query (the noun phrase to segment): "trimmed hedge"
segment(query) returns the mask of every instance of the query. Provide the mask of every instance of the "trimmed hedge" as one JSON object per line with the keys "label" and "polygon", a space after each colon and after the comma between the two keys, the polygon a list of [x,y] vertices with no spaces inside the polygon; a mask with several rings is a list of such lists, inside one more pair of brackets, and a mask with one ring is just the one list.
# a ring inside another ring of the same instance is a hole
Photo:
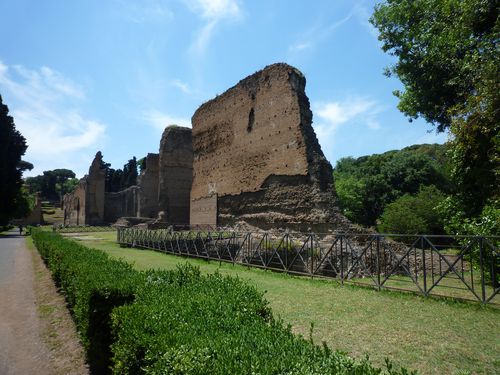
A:
{"label": "trimmed hedge", "polygon": [[64,293],[83,344],[87,352],[88,361],[93,373],[102,373],[107,371],[111,355],[110,351],[111,337],[110,314],[114,307],[132,302],[136,294],[136,288],[143,283],[143,274],[133,270],[131,265],[122,261],[110,259],[104,252],[94,249],[89,249],[71,240],[64,238],[57,234],[43,231],[39,229],[32,229],[32,235],[35,245],[52,273],[53,278],[57,285]]}
{"label": "trimmed hedge", "polygon": [[[102,373],[109,369],[115,374],[379,374],[409,374],[405,369],[393,370],[389,365],[386,371],[375,368],[366,360],[356,361],[339,352],[333,352],[325,346],[319,347],[299,336],[292,334],[291,330],[273,317],[267,303],[260,292],[238,279],[217,274],[203,276],[198,269],[186,264],[174,271],[135,272],[127,263],[111,259],[101,251],[84,247],[59,235],[35,230],[33,236],[36,245],[52,272],[57,283],[65,293],[79,331],[88,353],[90,362],[97,360],[96,373]],[[105,354],[100,357],[90,354],[98,348]]]}

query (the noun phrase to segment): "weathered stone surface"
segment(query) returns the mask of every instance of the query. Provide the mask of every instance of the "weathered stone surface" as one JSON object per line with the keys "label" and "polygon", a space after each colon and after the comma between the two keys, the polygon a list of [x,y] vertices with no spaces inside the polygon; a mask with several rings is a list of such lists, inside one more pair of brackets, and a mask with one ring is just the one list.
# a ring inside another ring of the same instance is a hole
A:
{"label": "weathered stone surface", "polygon": [[98,151],[89,169],[89,173],[80,180],[79,184],[73,193],[67,194],[63,197],[64,225],[99,225],[104,223],[105,180],[105,169],[102,168],[102,153]]}
{"label": "weathered stone surface", "polygon": [[158,197],[159,175],[159,154],[148,153],[145,159],[145,164],[146,168],[143,170],[138,178],[139,193],[138,210],[137,215],[140,217],[148,217],[152,218],[157,216],[158,212]]}
{"label": "weathered stone surface", "polygon": [[105,192],[105,223],[114,223],[119,217],[135,217],[137,216],[139,201],[139,195],[140,188],[137,186],[132,186],[124,190],[117,192]]}
{"label": "weathered stone surface", "polygon": [[[332,184],[332,167],[323,155],[312,126],[312,114],[305,91],[306,78],[296,69],[286,64],[274,64],[244,79],[221,95],[201,106],[192,117],[194,158],[191,203],[217,194],[217,224],[224,225],[242,220],[260,227],[295,226],[299,229],[323,230],[332,226],[350,225],[334,205],[334,196]],[[191,224],[203,224],[204,217],[191,210]]]}
{"label": "weathered stone surface", "polygon": [[173,125],[166,127],[163,133],[160,145],[159,160],[158,210],[158,212],[163,212],[165,221],[172,224],[189,224],[190,193],[192,181],[192,172],[193,154],[191,129]]}

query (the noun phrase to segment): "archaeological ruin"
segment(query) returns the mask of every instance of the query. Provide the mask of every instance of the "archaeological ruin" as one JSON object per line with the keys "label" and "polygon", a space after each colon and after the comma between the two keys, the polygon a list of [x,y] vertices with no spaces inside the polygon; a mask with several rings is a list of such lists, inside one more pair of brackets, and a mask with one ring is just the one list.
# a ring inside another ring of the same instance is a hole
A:
{"label": "archaeological ruin", "polygon": [[323,230],[333,225],[342,227],[350,224],[336,209],[332,183],[332,167],[324,156],[312,127],[312,114],[305,90],[306,79],[301,72],[289,65],[280,63],[272,65],[244,79],[221,95],[203,104],[192,117],[192,129],[194,157],[190,223],[194,225],[229,225],[242,221],[261,228],[288,227],[300,230]]}
{"label": "archaeological ruin", "polygon": [[191,184],[193,154],[192,150],[191,129],[173,125],[166,127],[161,140],[159,154],[150,153],[146,156],[143,170],[138,178],[137,184],[121,191],[115,192],[105,192],[105,170],[103,166],[101,151],[97,153],[87,175],[80,180],[79,184],[73,193],[67,194],[63,197],[64,219],[64,225],[98,225],[115,223],[119,218],[137,218],[143,220],[133,220],[133,223],[159,221],[166,224],[189,225],[189,207]]}
{"label": "archaeological ruin", "polygon": [[263,229],[282,227],[303,231],[349,230],[353,226],[339,211],[334,193],[331,166],[324,156],[312,126],[312,113],[305,91],[306,79],[300,71],[284,63],[277,63],[249,76],[222,94],[200,106],[192,118],[192,129],[173,125],[166,127],[162,135],[158,154],[149,153],[136,185],[119,192],[104,192],[105,171],[102,167],[102,154],[98,152],[88,172],[74,192],[64,197],[65,224],[78,225],[92,225],[115,222],[122,217],[152,219],[168,224],[200,226],[225,226],[243,223]]}

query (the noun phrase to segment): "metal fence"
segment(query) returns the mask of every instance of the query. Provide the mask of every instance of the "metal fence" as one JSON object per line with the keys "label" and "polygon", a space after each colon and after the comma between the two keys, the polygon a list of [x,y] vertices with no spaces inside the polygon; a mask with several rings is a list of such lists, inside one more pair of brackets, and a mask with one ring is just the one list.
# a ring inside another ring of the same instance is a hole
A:
{"label": "metal fence", "polygon": [[57,225],[53,225],[52,229],[54,232],[65,233],[72,233],[95,232],[109,232],[116,231],[116,227],[110,226],[93,226],[87,225],[83,226],[69,226]]}
{"label": "metal fence", "polygon": [[175,231],[170,229],[150,230],[119,228],[117,234],[117,242],[122,245],[155,250],[171,254],[228,262],[254,267],[313,277],[336,278],[342,283],[348,282],[383,289],[392,289],[416,292],[426,296],[435,295],[479,301],[485,304],[500,304],[500,262],[498,251],[500,236],[438,236],[432,235],[340,234],[263,233],[226,230],[191,230]]}

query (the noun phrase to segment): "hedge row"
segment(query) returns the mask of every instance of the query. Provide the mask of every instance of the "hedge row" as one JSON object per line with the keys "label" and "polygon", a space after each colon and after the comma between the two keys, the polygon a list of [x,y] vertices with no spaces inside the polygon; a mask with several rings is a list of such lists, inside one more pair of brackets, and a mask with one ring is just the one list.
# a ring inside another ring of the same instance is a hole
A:
{"label": "hedge row", "polygon": [[111,259],[101,251],[87,248],[56,234],[35,230],[33,236],[36,245],[52,272],[55,280],[65,293],[83,342],[87,350],[90,364],[94,373],[103,373],[110,370],[115,374],[382,374],[407,374],[407,370],[375,369],[367,360],[356,361],[341,353],[317,346],[301,337],[292,334],[290,329],[274,318],[261,293],[238,279],[215,274],[206,276],[201,275],[199,269],[186,265],[174,271],[135,272],[127,263]]}

